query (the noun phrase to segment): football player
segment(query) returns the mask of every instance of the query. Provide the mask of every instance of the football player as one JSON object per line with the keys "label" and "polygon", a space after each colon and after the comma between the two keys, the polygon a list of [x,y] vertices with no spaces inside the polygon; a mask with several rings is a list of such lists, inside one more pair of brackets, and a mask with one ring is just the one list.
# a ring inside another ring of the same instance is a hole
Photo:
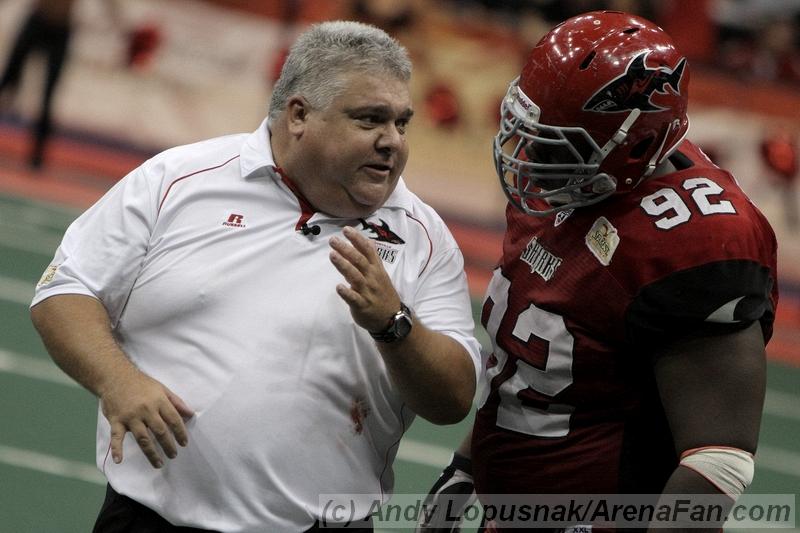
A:
{"label": "football player", "polygon": [[488,287],[481,320],[492,340],[492,352],[485,362],[482,396],[472,430],[426,500],[452,513],[430,512],[417,531],[452,531],[458,527],[451,510],[466,505],[473,485],[484,506],[503,502],[497,495],[520,494],[692,494],[723,495],[730,506],[751,482],[765,389],[765,346],[771,336],[777,300],[775,236],[769,224],[728,172],[716,166],[696,145],[686,139],[689,66],[669,36],[652,22],[618,11],[583,13],[556,26],[533,48],[519,77],[511,83],[501,107],[501,126],[494,140],[494,162],[508,201],[502,259]]}

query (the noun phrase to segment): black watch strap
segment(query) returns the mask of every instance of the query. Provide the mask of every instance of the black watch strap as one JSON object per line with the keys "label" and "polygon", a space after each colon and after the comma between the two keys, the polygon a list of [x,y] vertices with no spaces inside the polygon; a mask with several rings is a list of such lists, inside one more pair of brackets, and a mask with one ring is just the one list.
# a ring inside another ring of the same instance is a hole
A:
{"label": "black watch strap", "polygon": [[377,341],[385,343],[392,343],[407,337],[410,332],[412,325],[412,312],[408,306],[401,302],[399,311],[390,318],[386,328],[380,331],[369,331],[369,334]]}

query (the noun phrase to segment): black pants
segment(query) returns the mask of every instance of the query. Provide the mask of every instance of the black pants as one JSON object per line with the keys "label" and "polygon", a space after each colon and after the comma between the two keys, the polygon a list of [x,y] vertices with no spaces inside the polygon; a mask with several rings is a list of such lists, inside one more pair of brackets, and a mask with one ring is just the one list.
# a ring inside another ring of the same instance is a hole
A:
{"label": "black pants", "polygon": [[[198,533],[211,531],[197,528],[174,526],[154,511],[132,499],[118,493],[108,484],[105,499],[96,522],[92,533]],[[339,525],[330,525],[324,527],[317,523],[305,532],[307,533],[323,532],[333,529],[344,529],[352,533],[373,533],[371,518],[367,520],[351,524],[346,527]]]}
{"label": "black pants", "polygon": [[67,54],[70,32],[69,20],[59,24],[54,24],[46,20],[35,10],[27,19],[14,44],[4,71],[0,79],[0,92],[9,90],[15,93],[19,83],[22,71],[30,53],[41,52],[47,57],[47,72],[42,97],[39,117],[35,124],[34,145],[30,160],[34,167],[41,166],[45,145],[52,128],[52,104],[55,87],[60,77]]}
{"label": "black pants", "polygon": [[108,484],[105,499],[94,527],[92,533],[193,533],[208,532],[208,530],[186,527],[174,526],[154,511],[130,498],[117,492]]}

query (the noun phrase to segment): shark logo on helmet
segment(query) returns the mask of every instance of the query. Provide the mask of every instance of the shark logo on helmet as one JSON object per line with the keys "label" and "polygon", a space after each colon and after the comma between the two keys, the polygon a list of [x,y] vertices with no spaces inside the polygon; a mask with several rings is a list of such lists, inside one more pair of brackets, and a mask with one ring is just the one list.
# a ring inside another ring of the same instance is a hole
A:
{"label": "shark logo on helmet", "polygon": [[616,78],[604,86],[591,97],[582,108],[586,111],[606,113],[629,111],[637,107],[643,112],[655,112],[667,109],[653,103],[651,99],[654,92],[667,95],[668,87],[676,94],[680,94],[680,84],[686,64],[686,58],[681,58],[675,67],[670,69],[666,67],[648,68],[645,63],[649,52],[642,52],[631,61],[624,74]]}

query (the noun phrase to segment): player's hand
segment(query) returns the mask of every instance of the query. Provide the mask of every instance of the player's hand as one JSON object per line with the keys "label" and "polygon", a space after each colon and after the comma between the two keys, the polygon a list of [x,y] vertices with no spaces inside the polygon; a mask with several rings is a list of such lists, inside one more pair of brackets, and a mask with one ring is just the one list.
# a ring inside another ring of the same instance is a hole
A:
{"label": "player's hand", "polygon": [[443,471],[425,499],[418,525],[414,533],[447,533],[460,531],[464,511],[477,500],[471,474],[470,459],[455,453],[451,462]]}
{"label": "player's hand", "polygon": [[183,418],[193,417],[193,411],[176,395],[161,383],[135,369],[131,369],[108,386],[99,397],[102,411],[111,426],[111,454],[115,464],[123,461],[123,440],[126,433],[130,432],[153,467],[160,468],[164,465],[159,447],[168,458],[174,458],[177,454],[176,440],[180,446],[186,446],[188,442],[188,435]]}
{"label": "player's hand", "polygon": [[389,320],[400,308],[400,299],[388,274],[383,267],[383,263],[377,254],[374,243],[353,228],[348,226],[342,231],[349,243],[338,237],[333,237],[330,241],[331,250],[330,257],[331,262],[344,277],[348,284],[337,284],[336,290],[340,297],[349,305],[354,322],[368,331],[379,331],[385,328]]}

